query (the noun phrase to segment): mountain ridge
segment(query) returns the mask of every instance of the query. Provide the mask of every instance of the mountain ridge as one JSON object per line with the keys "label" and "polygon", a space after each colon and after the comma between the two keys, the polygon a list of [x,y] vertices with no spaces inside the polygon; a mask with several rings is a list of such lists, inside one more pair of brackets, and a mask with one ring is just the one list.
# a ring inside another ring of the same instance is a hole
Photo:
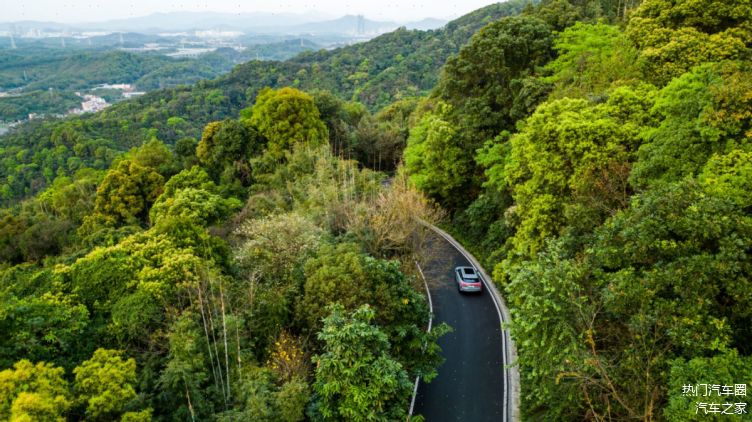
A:
{"label": "mountain ridge", "polygon": [[[170,12],[168,13],[154,13],[140,17],[117,19],[98,22],[63,23],[52,21],[37,21],[27,20],[0,23],[0,27],[8,28],[10,24],[26,28],[55,30],[70,29],[91,31],[98,30],[154,33],[168,31],[189,31],[215,29],[247,31],[253,33],[312,32],[332,32],[331,27],[339,28],[337,32],[355,31],[357,27],[356,15],[346,14],[338,18],[328,14],[316,12],[309,12],[305,14],[253,12],[237,14],[217,12]],[[428,30],[438,28],[446,24],[446,20],[430,17],[417,21],[412,21],[405,23],[365,19],[366,31],[370,32],[386,27],[396,28],[402,26],[412,29]]]}

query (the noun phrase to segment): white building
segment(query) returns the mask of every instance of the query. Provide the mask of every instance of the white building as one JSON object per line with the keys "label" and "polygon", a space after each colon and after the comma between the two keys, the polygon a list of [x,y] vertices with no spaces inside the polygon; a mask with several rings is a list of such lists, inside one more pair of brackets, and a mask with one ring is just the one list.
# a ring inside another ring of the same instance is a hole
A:
{"label": "white building", "polygon": [[88,100],[81,103],[83,113],[84,112],[90,112],[94,113],[102,110],[110,105],[102,98],[97,96],[91,95],[85,95],[84,99]]}

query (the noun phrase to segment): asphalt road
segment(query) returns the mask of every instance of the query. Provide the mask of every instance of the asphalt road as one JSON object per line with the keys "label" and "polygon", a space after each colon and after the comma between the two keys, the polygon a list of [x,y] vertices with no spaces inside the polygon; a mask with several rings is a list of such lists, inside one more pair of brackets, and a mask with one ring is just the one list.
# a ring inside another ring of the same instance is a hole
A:
{"label": "asphalt road", "polygon": [[458,293],[453,273],[455,266],[471,266],[468,260],[445,240],[437,236],[436,242],[441,242],[441,263],[427,264],[424,272],[429,281],[435,316],[434,325],[445,322],[455,330],[439,339],[438,343],[446,361],[438,370],[438,376],[429,383],[420,382],[413,413],[423,415],[427,422],[462,421],[476,422],[489,421],[502,421],[504,406],[504,370],[501,327],[498,313],[490,292],[485,291],[481,294]]}

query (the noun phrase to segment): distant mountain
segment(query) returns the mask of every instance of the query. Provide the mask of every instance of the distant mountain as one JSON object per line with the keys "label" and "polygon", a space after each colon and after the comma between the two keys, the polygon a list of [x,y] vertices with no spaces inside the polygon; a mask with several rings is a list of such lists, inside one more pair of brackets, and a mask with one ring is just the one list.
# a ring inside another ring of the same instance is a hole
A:
{"label": "distant mountain", "polygon": [[[358,19],[357,15],[346,15],[338,19],[330,20],[319,22],[310,22],[302,24],[285,27],[285,31],[291,33],[345,33],[357,31]],[[382,32],[398,28],[403,25],[393,22],[385,22],[373,21],[368,19],[364,19],[364,27],[366,33],[373,32]],[[259,31],[261,28],[257,28]]]}
{"label": "distant mountain", "polygon": [[409,30],[415,29],[420,30],[431,30],[438,29],[442,27],[448,23],[448,21],[440,19],[432,18],[427,18],[420,21],[415,22],[411,22],[404,25]]}
{"label": "distant mountain", "polygon": [[181,31],[195,29],[212,29],[218,26],[230,27],[240,29],[247,29],[262,26],[287,26],[309,22],[313,22],[331,19],[331,16],[316,12],[311,12],[304,14],[282,13],[265,13],[259,12],[235,14],[211,12],[172,12],[170,13],[156,13],[145,17],[114,20],[96,24],[81,24],[84,25],[102,27],[112,30],[115,28],[135,31],[152,29],[157,28],[168,31]]}
{"label": "distant mountain", "polygon": [[[167,13],[156,13],[146,16],[111,20],[103,22],[92,22],[69,24],[64,24],[53,22],[39,22],[33,21],[13,22],[17,27],[61,30],[66,28],[89,30],[127,31],[152,33],[160,31],[175,32],[221,28],[231,30],[248,30],[255,27],[284,27],[311,22],[317,22],[332,19],[331,15],[318,12],[310,12],[302,14],[286,13],[265,13],[259,12],[235,14],[231,13],[205,12],[171,12]],[[8,28],[9,23],[0,23],[0,28]]]}
{"label": "distant mountain", "polygon": [[[209,12],[171,12],[169,13],[155,13],[147,16],[112,20],[103,22],[64,24],[53,22],[23,21],[14,23],[16,27],[52,30],[58,31],[67,28],[76,30],[91,31],[99,30],[110,31],[138,32],[148,34],[154,34],[162,32],[192,32],[196,30],[215,29],[260,34],[295,34],[308,33],[331,34],[345,34],[357,32],[357,15],[347,15],[337,19],[323,13],[311,12],[303,14],[283,13],[263,13],[259,12],[238,14]],[[427,18],[420,21],[404,24],[388,21],[384,22],[365,19],[365,33],[378,33],[404,26],[408,29],[427,30],[442,28],[448,21],[432,18]],[[0,28],[8,28],[9,23],[0,23]]]}

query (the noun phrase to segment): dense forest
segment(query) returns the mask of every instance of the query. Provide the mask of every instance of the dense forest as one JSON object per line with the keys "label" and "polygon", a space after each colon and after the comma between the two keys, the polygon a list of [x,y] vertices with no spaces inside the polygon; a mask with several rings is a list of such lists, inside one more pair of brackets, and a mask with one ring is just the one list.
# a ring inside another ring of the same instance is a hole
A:
{"label": "dense forest", "polygon": [[418,106],[404,155],[409,180],[453,213],[451,230],[483,258],[512,309],[511,335],[517,342],[522,380],[522,408],[524,420],[559,421],[594,420],[692,421],[697,420],[748,420],[748,414],[705,414],[695,401],[750,403],[748,396],[729,398],[720,396],[697,398],[684,394],[683,385],[712,384],[750,384],[752,356],[751,184],[752,88],[752,3],[748,0],[646,0],[612,21],[588,19],[577,3],[558,0],[527,9],[521,15],[491,23],[445,65],[439,86]]}
{"label": "dense forest", "polygon": [[[704,415],[681,387],[687,384],[752,384],[752,266],[752,149],[752,0],[515,0],[482,8],[435,31],[396,31],[367,42],[330,51],[305,52],[285,61],[251,61],[216,79],[150,93],[89,116],[25,122],[0,140],[0,328],[0,420],[240,421],[405,421],[415,376],[429,382],[442,368],[437,340],[451,328],[443,324],[426,333],[429,310],[414,264],[424,243],[419,220],[445,226],[484,262],[510,307],[521,375],[523,421],[627,420],[658,421],[748,420],[748,414]],[[725,403],[721,395],[702,398],[709,403]],[[732,398],[750,406],[746,395]]]}
{"label": "dense forest", "polygon": [[[450,328],[442,324],[427,332],[429,309],[413,260],[423,241],[413,236],[422,220],[438,222],[443,215],[403,178],[382,189],[383,175],[333,153],[325,118],[311,96],[292,88],[265,89],[239,119],[227,119],[206,125],[200,141],[182,140],[171,150],[155,138],[123,154],[111,154],[113,142],[101,140],[77,145],[101,149],[108,170],[81,167],[73,177],[59,176],[40,194],[4,214],[2,222],[1,326],[7,336],[0,344],[0,419],[5,420],[243,420],[266,421],[333,420],[378,412],[379,420],[400,420],[406,417],[414,378],[433,379],[441,360],[435,340]],[[332,97],[327,112],[344,117],[344,106]]]}

